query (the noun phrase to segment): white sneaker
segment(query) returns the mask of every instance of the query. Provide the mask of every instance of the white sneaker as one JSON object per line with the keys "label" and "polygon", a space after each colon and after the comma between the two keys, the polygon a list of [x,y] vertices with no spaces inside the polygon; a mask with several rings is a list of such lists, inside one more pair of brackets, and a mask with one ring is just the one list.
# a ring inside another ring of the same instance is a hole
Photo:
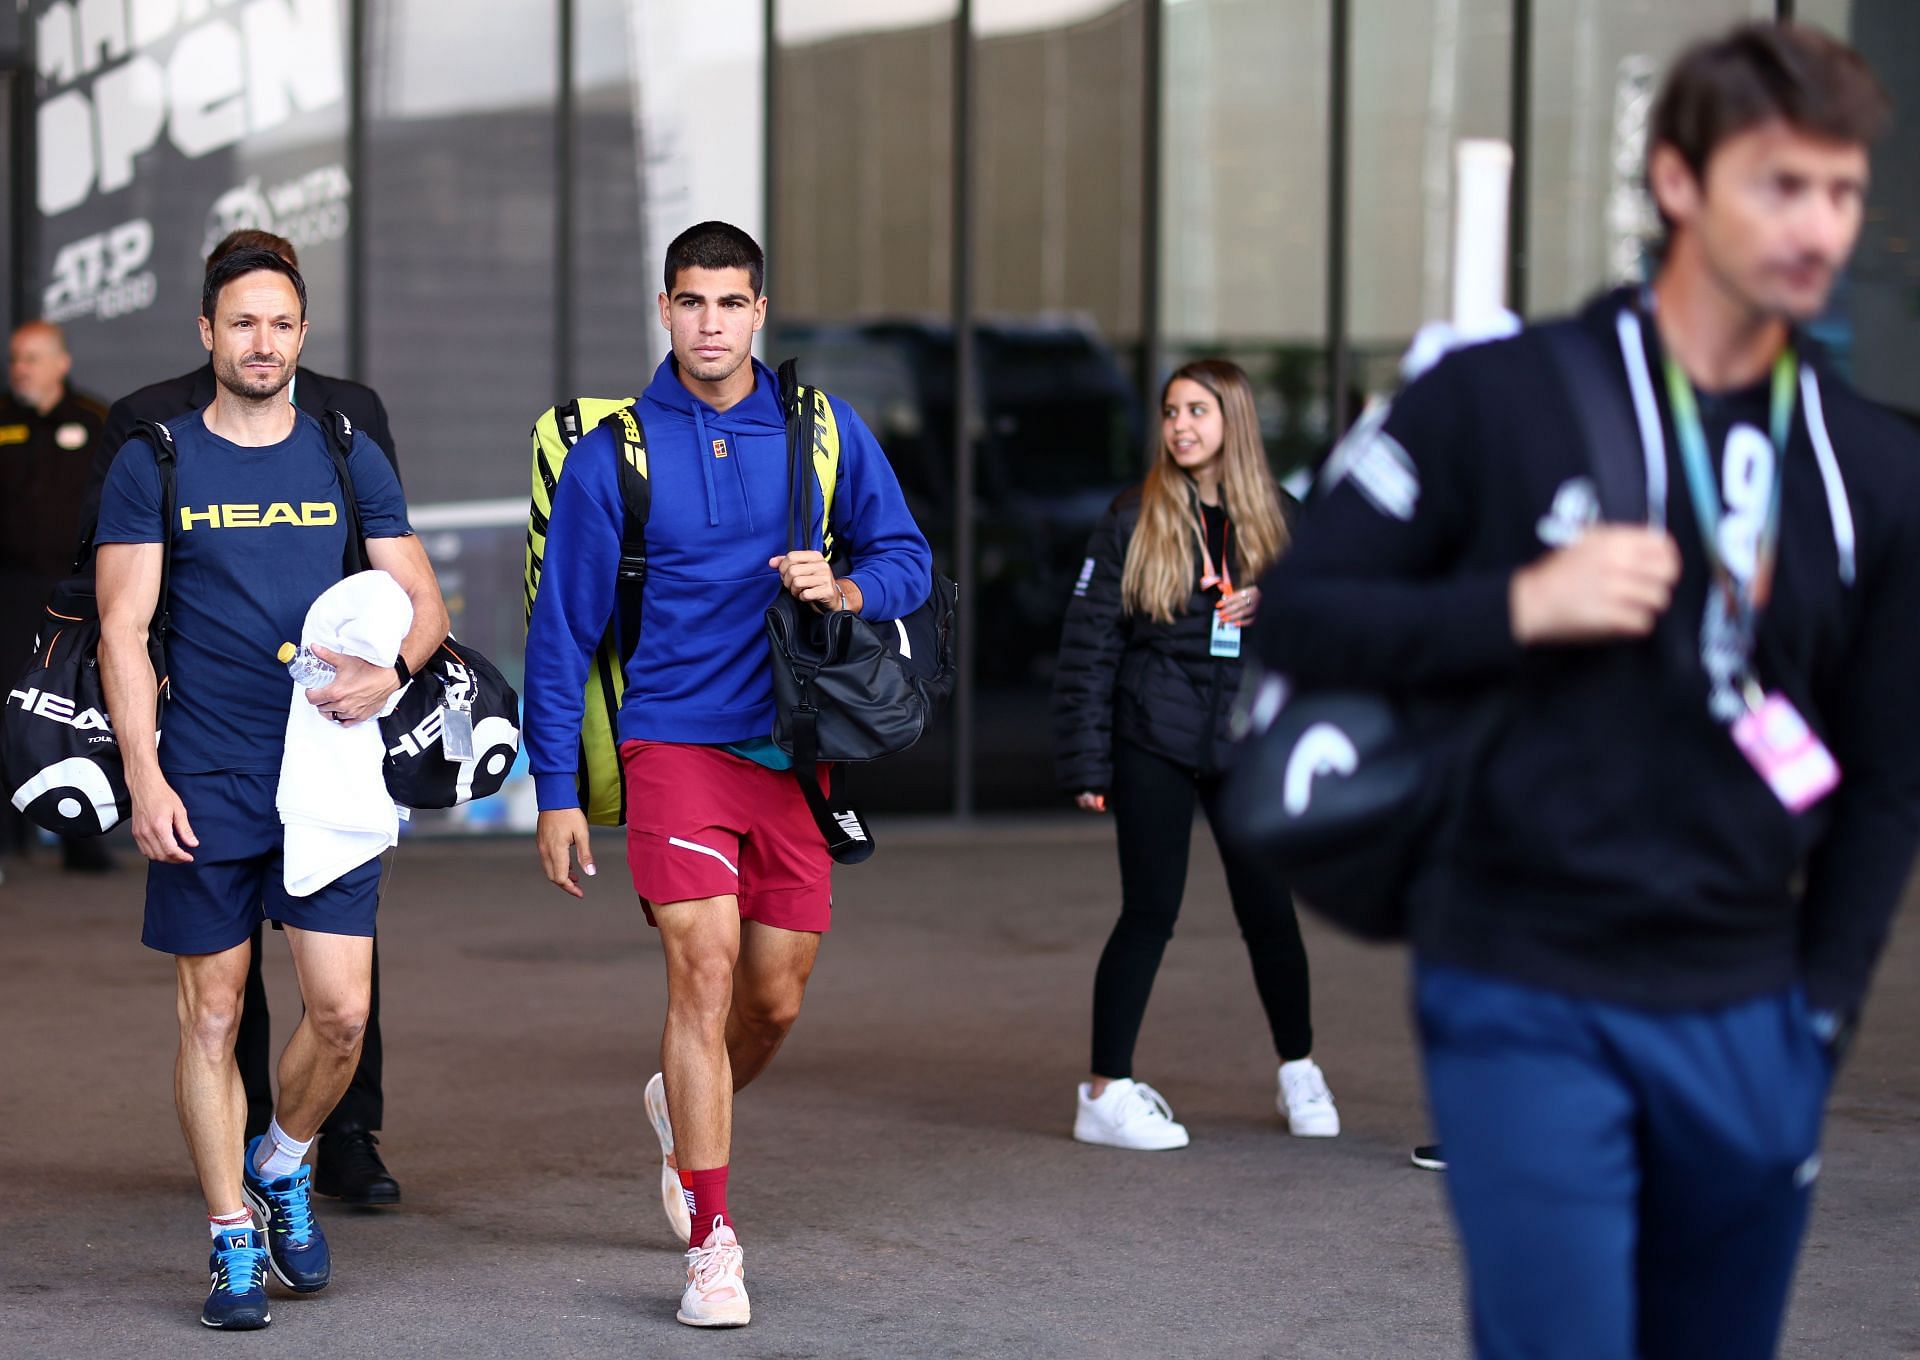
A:
{"label": "white sneaker", "polygon": [[1188,1131],[1174,1119],[1167,1101],[1151,1087],[1126,1078],[1111,1081],[1098,1099],[1090,1098],[1088,1082],[1078,1085],[1078,1108],[1073,1135],[1080,1142],[1137,1150],[1166,1150],[1188,1146]]}
{"label": "white sneaker", "polygon": [[1340,1133],[1340,1123],[1334,1101],[1323,1074],[1310,1057],[1281,1064],[1278,1070],[1279,1088],[1276,1103],[1279,1112],[1287,1117],[1290,1133],[1301,1137],[1334,1137]]}
{"label": "white sneaker", "polygon": [[670,1160],[674,1149],[673,1134],[667,1107],[663,1074],[656,1073],[647,1084],[644,1094],[645,1109],[659,1141],[662,1153],[661,1186],[662,1203],[677,1238],[684,1245],[690,1245],[691,1221],[690,1212],[679,1177]]}
{"label": "white sneaker", "polygon": [[687,1252],[687,1281],[676,1318],[683,1324],[701,1327],[738,1327],[750,1323],[750,1305],[744,1282],[743,1252],[732,1229],[722,1217],[716,1217],[715,1225],[704,1244]]}

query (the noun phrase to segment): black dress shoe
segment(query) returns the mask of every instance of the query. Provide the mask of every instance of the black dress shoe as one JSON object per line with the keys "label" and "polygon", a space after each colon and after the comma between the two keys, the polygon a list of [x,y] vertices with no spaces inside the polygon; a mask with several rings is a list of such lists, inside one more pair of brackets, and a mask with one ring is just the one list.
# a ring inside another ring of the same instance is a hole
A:
{"label": "black dress shoe", "polygon": [[401,1202],[400,1188],[380,1158],[375,1135],[361,1128],[321,1134],[318,1144],[312,1188],[322,1195],[337,1198],[348,1204],[364,1206],[391,1206]]}

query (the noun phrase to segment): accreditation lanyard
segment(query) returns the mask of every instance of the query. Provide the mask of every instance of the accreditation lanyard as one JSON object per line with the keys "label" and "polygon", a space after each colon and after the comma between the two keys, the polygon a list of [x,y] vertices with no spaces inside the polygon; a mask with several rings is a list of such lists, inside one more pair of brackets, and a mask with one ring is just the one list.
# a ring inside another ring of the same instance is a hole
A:
{"label": "accreditation lanyard", "polygon": [[1230,574],[1230,544],[1231,520],[1223,515],[1223,533],[1221,559],[1217,572],[1208,546],[1204,512],[1196,494],[1194,498],[1194,522],[1203,564],[1203,573],[1200,580],[1200,588],[1204,590],[1219,584],[1223,597],[1234,593]]}
{"label": "accreditation lanyard", "polygon": [[1715,475],[1693,386],[1670,354],[1664,357],[1665,378],[1683,464],[1714,586],[1718,589],[1744,649],[1745,685],[1750,700],[1759,691],[1750,667],[1759,616],[1769,603],[1779,548],[1785,463],[1798,378],[1798,357],[1788,348],[1778,357],[1772,371],[1769,426],[1775,455],[1770,491],[1750,577],[1742,583],[1727,563],[1719,541],[1722,493]]}

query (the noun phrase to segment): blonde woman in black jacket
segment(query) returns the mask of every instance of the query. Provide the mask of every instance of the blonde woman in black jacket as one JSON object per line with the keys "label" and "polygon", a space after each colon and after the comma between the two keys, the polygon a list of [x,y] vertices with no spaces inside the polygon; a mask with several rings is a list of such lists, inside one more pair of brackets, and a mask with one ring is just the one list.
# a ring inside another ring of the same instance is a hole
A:
{"label": "blonde woman in black jacket", "polygon": [[[1189,1138],[1160,1093],[1133,1078],[1133,1051],[1154,978],[1180,908],[1196,802],[1216,822],[1228,745],[1227,712],[1239,684],[1244,634],[1259,608],[1258,578],[1286,547],[1288,514],[1261,447],[1250,385],[1239,368],[1221,360],[1200,360],[1177,369],[1163,390],[1158,451],[1143,485],[1120,496],[1096,529],[1067,614],[1054,689],[1056,764],[1061,785],[1084,810],[1115,813],[1122,884],[1122,910],[1095,973],[1091,1076],[1080,1088],[1074,1134],[1079,1141],[1141,1150],[1183,1147]],[[1276,1103],[1295,1135],[1325,1137],[1339,1132],[1338,1115],[1322,1074],[1313,1061],[1307,963],[1288,887],[1254,865],[1222,852],[1231,897],[1280,1062]]]}

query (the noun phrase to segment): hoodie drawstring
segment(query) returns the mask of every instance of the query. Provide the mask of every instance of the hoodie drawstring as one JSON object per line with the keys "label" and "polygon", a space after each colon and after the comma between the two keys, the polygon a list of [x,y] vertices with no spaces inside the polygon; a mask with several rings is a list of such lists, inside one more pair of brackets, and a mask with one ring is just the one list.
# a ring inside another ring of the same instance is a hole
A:
{"label": "hoodie drawstring", "polygon": [[709,526],[717,526],[721,523],[713,471],[714,455],[699,401],[695,402],[692,409],[696,439],[696,447],[702,468],[709,513]]}
{"label": "hoodie drawstring", "polygon": [[733,467],[747,519],[747,530],[750,534],[757,531],[752,514],[752,500],[747,488],[741,458],[733,457],[728,460]]}

